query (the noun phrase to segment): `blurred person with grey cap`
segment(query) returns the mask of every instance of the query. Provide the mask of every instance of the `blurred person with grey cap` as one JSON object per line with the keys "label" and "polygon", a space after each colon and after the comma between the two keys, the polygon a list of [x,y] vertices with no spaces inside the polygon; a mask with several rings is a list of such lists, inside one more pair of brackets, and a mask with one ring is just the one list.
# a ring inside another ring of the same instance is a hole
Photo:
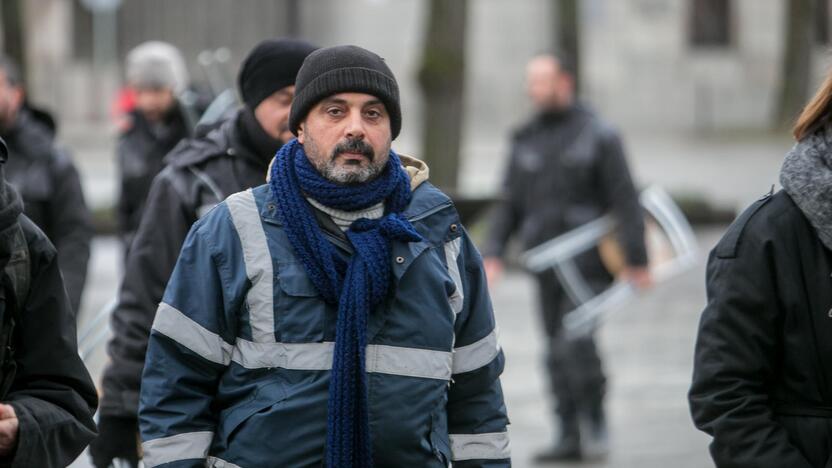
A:
{"label": "blurred person with grey cap", "polygon": [[22,195],[25,213],[47,236],[57,249],[60,267],[73,311],[78,312],[86,279],[93,230],[90,213],[85,201],[79,174],[68,151],[55,143],[56,123],[50,114],[29,104],[19,68],[13,60],[7,57],[0,57],[0,137],[4,138],[8,146],[10,155],[6,168],[7,181]]}
{"label": "blurred person with grey cap", "polygon": [[[642,210],[630,175],[620,135],[575,97],[574,76],[567,61],[555,55],[544,54],[534,57],[527,66],[527,91],[535,110],[533,117],[513,134],[509,161],[504,183],[504,198],[497,209],[484,250],[486,270],[491,284],[497,281],[503,268],[501,258],[511,237],[516,233],[527,250],[611,212],[618,224],[617,239],[623,250],[626,268],[620,273],[639,287],[647,287],[651,282],[647,261]],[[555,417],[561,430],[553,445],[536,456],[535,461],[543,463],[605,456],[608,449],[607,423],[603,403],[606,390],[606,380],[593,335],[570,337],[563,330],[563,315],[576,307],[559,283],[554,269],[536,275],[543,328],[547,338],[546,357],[550,391],[556,402]],[[610,285],[614,278],[603,263],[596,248],[576,257],[575,263],[591,289],[597,294]]]}
{"label": "blurred person with grey cap", "polygon": [[91,444],[90,452],[96,467],[106,467],[117,457],[135,465],[139,459],[137,413],[140,381],[148,338],[155,314],[187,233],[193,223],[229,195],[264,183],[272,156],[293,136],[289,130],[289,113],[294,96],[295,77],[303,61],[316,47],[308,42],[292,39],[269,39],[258,44],[243,61],[238,77],[239,91],[244,105],[233,117],[215,125],[206,134],[185,140],[165,158],[166,166],[153,181],[139,226],[127,257],[126,269],[111,322],[113,336],[108,345],[109,363],[104,371],[100,418],[101,436]]}
{"label": "blurred person with grey cap", "polygon": [[8,155],[5,143],[0,138],[0,467],[64,467],[72,462],[96,434],[93,416],[97,403],[96,391],[89,374],[77,352],[75,315],[70,305],[59,269],[55,248],[40,229],[23,213],[23,200],[5,179],[5,167]]}
{"label": "blurred person with grey cap", "polygon": [[185,112],[177,98],[188,86],[188,75],[184,60],[179,50],[171,44],[159,41],[149,41],[139,45],[129,52],[126,59],[126,82],[134,97],[135,106],[121,122],[117,153],[120,182],[120,192],[117,207],[117,215],[120,233],[124,245],[126,258],[131,241],[139,224],[145,201],[153,179],[164,167],[164,158],[180,140],[189,136],[190,130]]}

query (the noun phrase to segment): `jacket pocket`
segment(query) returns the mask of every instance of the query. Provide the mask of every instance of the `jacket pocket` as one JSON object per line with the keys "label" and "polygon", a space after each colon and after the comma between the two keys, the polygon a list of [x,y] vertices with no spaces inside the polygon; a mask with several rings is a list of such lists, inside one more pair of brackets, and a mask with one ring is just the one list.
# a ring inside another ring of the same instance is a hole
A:
{"label": "jacket pocket", "polygon": [[278,381],[265,384],[255,390],[251,398],[233,408],[221,419],[219,427],[220,431],[220,436],[226,441],[226,445],[230,444],[234,436],[245,422],[258,413],[271,408],[286,399],[286,391],[282,382]]}
{"label": "jacket pocket", "polygon": [[300,263],[279,263],[276,281],[279,285],[276,289],[276,324],[278,340],[282,342],[298,343],[303,342],[321,342],[324,338],[324,321],[326,313],[326,305],[320,296],[316,288],[306,273],[304,266]]}
{"label": "jacket pocket", "polygon": [[446,405],[443,401],[433,412],[431,416],[430,443],[434,454],[439,461],[445,466],[449,467],[451,460],[451,452],[448,430]]}

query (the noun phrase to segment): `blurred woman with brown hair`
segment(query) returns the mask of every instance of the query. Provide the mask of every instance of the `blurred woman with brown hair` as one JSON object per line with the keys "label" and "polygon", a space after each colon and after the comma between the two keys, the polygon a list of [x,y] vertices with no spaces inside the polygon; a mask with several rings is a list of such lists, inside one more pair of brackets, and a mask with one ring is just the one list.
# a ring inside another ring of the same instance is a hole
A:
{"label": "blurred woman with brown hair", "polygon": [[695,425],[712,436],[711,454],[718,467],[802,467],[832,468],[832,72],[801,114],[793,131],[797,142],[786,157],[779,177],[783,190],[763,197],[737,219],[711,253],[707,271],[708,302],[700,322],[689,401]]}

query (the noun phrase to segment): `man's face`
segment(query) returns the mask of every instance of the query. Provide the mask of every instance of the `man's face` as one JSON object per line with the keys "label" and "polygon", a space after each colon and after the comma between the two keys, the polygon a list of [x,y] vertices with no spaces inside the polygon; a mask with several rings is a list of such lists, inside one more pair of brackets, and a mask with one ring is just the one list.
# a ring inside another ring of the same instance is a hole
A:
{"label": "man's face", "polygon": [[565,108],[572,104],[574,89],[573,79],[568,73],[562,70],[559,63],[554,57],[546,56],[541,56],[530,61],[527,67],[527,92],[535,108],[539,110],[557,110]]}
{"label": "man's face", "polygon": [[175,104],[175,99],[172,89],[165,87],[135,87],[136,109],[143,114],[148,121],[155,122],[162,120],[167,113],[172,109]]}
{"label": "man's face", "polygon": [[24,92],[21,86],[9,84],[5,72],[0,71],[0,128],[7,129],[13,125],[19,110],[23,103],[24,96]]}
{"label": "man's face", "polygon": [[360,93],[340,93],[324,99],[311,109],[299,129],[298,138],[311,162],[322,175],[331,181],[342,184],[364,183],[374,179],[383,171],[389,159],[389,154],[392,143],[390,117],[382,101],[372,95]]}
{"label": "man's face", "polygon": [[290,140],[293,136],[289,128],[288,121],[292,103],[294,98],[295,86],[293,85],[280,89],[262,101],[254,110],[255,116],[260,125],[269,136],[284,143]]}

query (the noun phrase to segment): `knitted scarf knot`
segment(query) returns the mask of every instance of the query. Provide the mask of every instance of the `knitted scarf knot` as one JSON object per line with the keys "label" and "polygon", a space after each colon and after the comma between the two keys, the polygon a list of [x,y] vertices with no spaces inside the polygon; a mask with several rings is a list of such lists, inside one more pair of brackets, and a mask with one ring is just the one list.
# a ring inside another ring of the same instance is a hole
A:
{"label": "knitted scarf knot", "polygon": [[[367,341],[367,322],[370,311],[386,297],[390,283],[390,254],[392,241],[415,242],[423,239],[406,218],[401,215],[411,200],[410,180],[397,155],[391,150],[386,168],[378,178],[364,184],[341,185],[325,179],[309,161],[302,146],[295,139],[283,146],[275,157],[269,184],[278,208],[278,215],[296,255],[324,301],[337,307],[335,348],[329,390],[326,461],[329,468],[372,467],[372,449],[369,431],[365,361]],[[343,259],[322,233],[311,207],[304,197],[309,197],[328,207],[348,211],[359,210],[384,202],[385,214],[381,219],[373,220],[362,218],[355,221],[345,233],[354,248],[354,254],[347,260]]]}

